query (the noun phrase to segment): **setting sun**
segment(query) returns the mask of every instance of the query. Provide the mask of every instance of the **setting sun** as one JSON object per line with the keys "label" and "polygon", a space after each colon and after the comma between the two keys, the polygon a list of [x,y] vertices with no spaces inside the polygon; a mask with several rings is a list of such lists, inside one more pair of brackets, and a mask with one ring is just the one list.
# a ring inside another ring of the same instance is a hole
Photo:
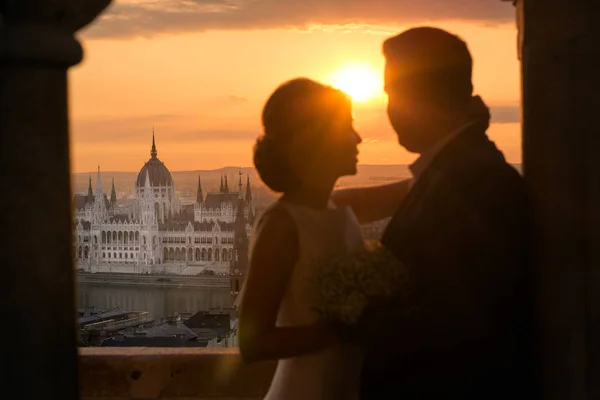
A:
{"label": "setting sun", "polygon": [[352,97],[353,100],[359,102],[365,102],[377,96],[382,91],[382,79],[379,73],[372,68],[365,66],[349,66],[337,72],[333,75],[333,86],[343,91]]}

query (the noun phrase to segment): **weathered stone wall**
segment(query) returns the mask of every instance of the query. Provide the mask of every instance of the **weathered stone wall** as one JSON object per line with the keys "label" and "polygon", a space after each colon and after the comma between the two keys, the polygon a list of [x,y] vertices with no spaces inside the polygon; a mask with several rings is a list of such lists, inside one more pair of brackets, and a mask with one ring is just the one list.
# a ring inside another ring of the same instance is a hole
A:
{"label": "weathered stone wall", "polygon": [[275,363],[262,363],[250,365],[243,363],[236,349],[193,349],[171,348],[135,348],[81,348],[80,353],[80,378],[83,400],[157,399],[230,399],[261,399],[266,393],[274,371]]}

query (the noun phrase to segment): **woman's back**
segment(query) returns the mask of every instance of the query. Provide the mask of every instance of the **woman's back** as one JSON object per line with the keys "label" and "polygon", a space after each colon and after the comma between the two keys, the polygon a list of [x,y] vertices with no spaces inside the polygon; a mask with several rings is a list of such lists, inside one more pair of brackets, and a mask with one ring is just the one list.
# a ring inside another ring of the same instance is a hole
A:
{"label": "woman's back", "polygon": [[[299,245],[299,254],[279,309],[277,320],[277,327],[285,327],[309,325],[317,320],[316,314],[311,310],[310,287],[311,278],[324,259],[337,253],[350,251],[363,245],[360,228],[356,219],[349,208],[329,209],[319,210],[286,202],[280,200],[271,207],[282,207],[292,218],[297,228]],[[358,383],[362,358],[359,350],[348,344],[341,344],[312,354],[280,360],[270,389],[266,399],[351,399],[358,395]],[[256,234],[260,234],[260,225]]]}

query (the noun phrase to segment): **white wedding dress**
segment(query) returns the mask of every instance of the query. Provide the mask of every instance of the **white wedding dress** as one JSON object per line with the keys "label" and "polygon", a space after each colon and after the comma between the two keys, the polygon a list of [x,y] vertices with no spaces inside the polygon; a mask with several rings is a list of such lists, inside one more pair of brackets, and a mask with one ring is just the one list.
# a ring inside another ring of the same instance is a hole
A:
{"label": "white wedding dress", "polygon": [[[296,224],[299,237],[299,259],[295,266],[279,310],[276,326],[302,326],[314,323],[318,319],[310,309],[311,305],[308,292],[308,282],[323,258],[341,252],[349,251],[363,245],[361,230],[357,220],[350,208],[334,208],[319,210],[294,204],[280,200],[271,207],[284,207]],[[359,348],[347,342],[315,353],[287,359],[279,360],[275,374],[265,400],[351,400],[359,398],[359,386],[362,363],[362,353]]]}

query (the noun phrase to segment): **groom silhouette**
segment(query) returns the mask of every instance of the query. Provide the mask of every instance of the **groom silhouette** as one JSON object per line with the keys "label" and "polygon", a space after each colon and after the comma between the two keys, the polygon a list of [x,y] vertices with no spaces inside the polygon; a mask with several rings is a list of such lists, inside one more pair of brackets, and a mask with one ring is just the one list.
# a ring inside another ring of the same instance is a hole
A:
{"label": "groom silhouette", "polygon": [[423,27],[408,30],[387,40],[383,47],[385,58],[385,89],[388,95],[388,116],[402,146],[421,156],[409,167],[414,177],[401,203],[390,208],[388,202],[402,190],[402,184],[336,193],[333,200],[353,206],[358,216],[369,214],[367,207],[385,211],[396,210],[381,240],[410,271],[409,300],[412,311],[407,314],[403,296],[367,309],[360,323],[366,345],[366,354],[361,382],[363,399],[529,399],[533,398],[530,356],[531,319],[529,313],[530,241],[526,195],[522,178],[485,134],[489,124],[489,111],[478,96],[473,96],[471,56],[465,42],[456,36],[440,29]]}

